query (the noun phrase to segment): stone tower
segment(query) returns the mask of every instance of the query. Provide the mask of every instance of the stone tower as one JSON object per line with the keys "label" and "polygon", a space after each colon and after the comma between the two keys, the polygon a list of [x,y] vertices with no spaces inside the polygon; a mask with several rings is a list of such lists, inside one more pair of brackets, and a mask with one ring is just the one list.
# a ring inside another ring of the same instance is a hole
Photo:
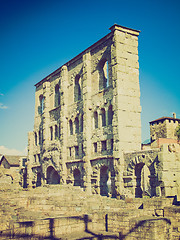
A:
{"label": "stone tower", "polygon": [[141,148],[141,126],[140,113],[141,115],[139,80],[138,45],[138,39],[139,31],[124,27],[115,24],[110,28],[111,32],[42,80],[36,84],[35,103],[35,112],[34,131],[29,133],[28,156],[28,172],[29,186],[38,186],[42,184],[70,184],[84,188],[86,191],[103,195],[114,195],[123,190],[123,178],[124,158],[123,153],[129,151],[139,151]]}
{"label": "stone tower", "polygon": [[175,131],[177,127],[180,123],[180,119],[176,118],[176,114],[174,112],[173,117],[164,117],[154,120],[150,122],[150,132],[151,142],[152,142],[160,138],[164,138],[173,139],[177,140],[177,135],[176,137]]}

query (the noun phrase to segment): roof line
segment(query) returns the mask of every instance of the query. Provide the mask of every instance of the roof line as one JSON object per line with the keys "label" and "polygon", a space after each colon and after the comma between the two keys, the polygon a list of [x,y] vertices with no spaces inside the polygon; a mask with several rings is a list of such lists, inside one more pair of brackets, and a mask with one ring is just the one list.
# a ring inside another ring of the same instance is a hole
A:
{"label": "roof line", "polygon": [[171,117],[161,117],[161,118],[148,122],[150,123],[155,122],[167,119],[172,120],[176,120],[180,121],[180,119]]}

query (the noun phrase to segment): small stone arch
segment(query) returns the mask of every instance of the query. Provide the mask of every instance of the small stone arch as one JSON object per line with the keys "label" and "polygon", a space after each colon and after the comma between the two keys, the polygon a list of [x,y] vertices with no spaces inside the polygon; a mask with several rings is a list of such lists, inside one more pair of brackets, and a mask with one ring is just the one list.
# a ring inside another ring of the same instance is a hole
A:
{"label": "small stone arch", "polygon": [[92,166],[92,173],[91,178],[92,188],[92,192],[95,194],[99,194],[103,196],[110,196],[114,197],[114,190],[112,186],[113,186],[113,182],[114,172],[109,159],[102,159],[100,160],[99,160],[95,163]]}
{"label": "small stone arch", "polygon": [[49,166],[47,169],[47,184],[60,184],[60,177],[58,173],[54,168],[55,167]]}
{"label": "small stone arch", "polygon": [[78,162],[80,163],[68,164],[67,165],[68,176],[67,179],[67,184],[70,184],[76,186],[84,187],[84,182],[85,170],[83,165],[82,162]]}

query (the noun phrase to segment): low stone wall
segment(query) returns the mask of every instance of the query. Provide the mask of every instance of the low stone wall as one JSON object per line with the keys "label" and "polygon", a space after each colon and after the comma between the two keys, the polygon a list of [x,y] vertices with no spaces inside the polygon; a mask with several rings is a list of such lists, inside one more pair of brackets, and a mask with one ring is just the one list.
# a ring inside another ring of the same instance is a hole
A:
{"label": "low stone wall", "polygon": [[172,239],[176,239],[179,240],[180,238],[180,206],[168,206],[170,207],[165,207],[164,210],[164,214],[169,220],[170,218],[172,228],[172,232],[171,235]]}
{"label": "low stone wall", "polygon": [[[173,199],[169,198],[148,198],[136,199],[126,198],[124,201],[100,196],[88,195],[79,189],[71,189],[66,187],[52,188],[50,189],[43,188],[29,191],[11,191],[1,192],[0,199],[0,239],[42,239],[51,237],[65,239],[78,239],[82,236],[86,239],[117,239],[117,235],[120,240],[133,240],[137,239],[144,240],[172,240],[179,239],[180,235],[180,206],[172,206]],[[77,234],[79,238],[66,237],[70,234]],[[111,237],[106,235],[111,233],[116,234]]]}

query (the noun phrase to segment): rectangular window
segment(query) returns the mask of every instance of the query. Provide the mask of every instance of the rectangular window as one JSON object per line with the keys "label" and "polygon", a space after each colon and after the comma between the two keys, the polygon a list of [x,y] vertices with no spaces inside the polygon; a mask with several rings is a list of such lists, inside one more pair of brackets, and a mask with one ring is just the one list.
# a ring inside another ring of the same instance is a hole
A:
{"label": "rectangular window", "polygon": [[101,148],[102,152],[107,150],[107,145],[106,141],[102,141],[101,144]]}
{"label": "rectangular window", "polygon": [[34,161],[36,164],[36,155],[34,155]]}
{"label": "rectangular window", "polygon": [[97,153],[97,142],[92,144],[94,145],[94,152]]}

